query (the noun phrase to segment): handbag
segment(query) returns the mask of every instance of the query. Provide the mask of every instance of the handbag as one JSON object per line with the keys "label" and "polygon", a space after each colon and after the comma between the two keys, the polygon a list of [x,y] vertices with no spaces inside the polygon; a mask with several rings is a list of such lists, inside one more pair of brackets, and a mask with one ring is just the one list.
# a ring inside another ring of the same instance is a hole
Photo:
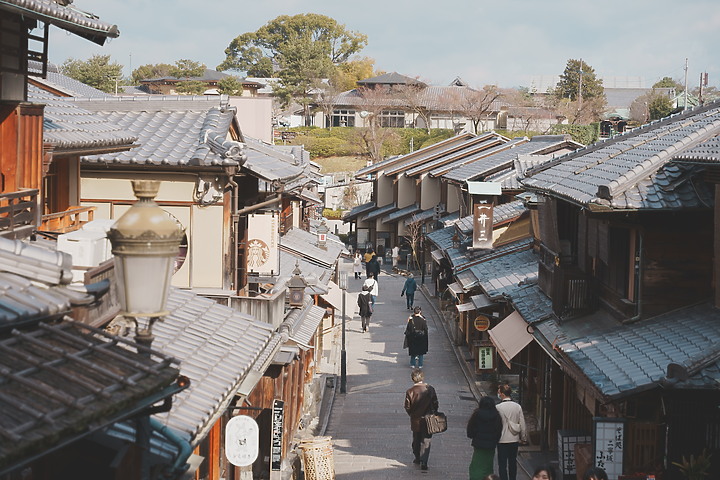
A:
{"label": "handbag", "polygon": [[422,417],[423,423],[426,433],[431,435],[433,434],[445,432],[447,429],[447,419],[446,415],[442,412],[434,412],[436,413],[429,414]]}

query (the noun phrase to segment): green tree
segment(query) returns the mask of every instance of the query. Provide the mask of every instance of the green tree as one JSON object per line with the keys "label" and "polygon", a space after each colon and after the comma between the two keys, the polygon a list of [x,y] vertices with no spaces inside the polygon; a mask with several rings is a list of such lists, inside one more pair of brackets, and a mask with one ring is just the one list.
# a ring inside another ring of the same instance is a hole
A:
{"label": "green tree", "polygon": [[684,86],[680,83],[670,77],[666,76],[660,80],[655,83],[652,87],[653,89],[658,88],[675,88],[677,94],[684,91]]}
{"label": "green tree", "polygon": [[582,60],[569,59],[557,85],[554,91],[555,95],[560,99],[568,99],[571,101],[580,101],[593,98],[604,97],[604,91],[601,79],[598,79],[595,74],[594,69]]}
{"label": "green tree", "polygon": [[61,70],[63,74],[76,80],[108,93],[115,93],[118,84],[122,79],[122,70],[123,66],[115,62],[110,63],[110,55],[94,55],[86,61],[69,58],[61,65]]}
{"label": "green tree", "polygon": [[319,79],[330,77],[338,65],[348,62],[351,56],[359,52],[367,43],[366,35],[347,30],[345,26],[327,16],[309,13],[291,16],[285,15],[276,18],[254,32],[248,32],[236,37],[225,51],[226,59],[218,66],[218,70],[236,70],[250,75],[268,77],[275,76],[281,80],[274,90],[276,96],[286,105],[295,100],[303,106],[308,119],[311,92]]}
{"label": "green tree", "polygon": [[133,85],[139,85],[141,80],[161,78],[170,76],[173,66],[169,64],[162,64],[149,64],[138,67],[131,73],[131,80]]}
{"label": "green tree", "polygon": [[176,60],[174,67],[170,71],[171,75],[177,78],[186,78],[201,77],[205,74],[206,65],[196,61],[186,59]]}
{"label": "green tree", "polygon": [[218,81],[217,89],[221,94],[232,95],[240,95],[243,90],[242,82],[238,77],[234,76],[225,77]]}
{"label": "green tree", "polygon": [[674,108],[672,100],[665,95],[658,94],[652,96],[648,104],[648,108],[650,116],[650,120],[655,120],[669,116],[673,112]]}
{"label": "green tree", "polygon": [[195,80],[190,80],[177,83],[176,91],[181,94],[187,94],[202,95],[208,88],[207,84],[201,81]]}

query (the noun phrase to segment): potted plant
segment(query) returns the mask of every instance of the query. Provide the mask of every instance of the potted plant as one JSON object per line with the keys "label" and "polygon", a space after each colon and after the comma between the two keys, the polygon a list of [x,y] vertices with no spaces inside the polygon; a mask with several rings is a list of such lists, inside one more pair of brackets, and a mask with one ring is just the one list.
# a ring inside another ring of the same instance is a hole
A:
{"label": "potted plant", "polygon": [[678,468],[687,480],[704,480],[708,477],[711,466],[711,462],[710,460],[711,456],[705,449],[698,456],[690,455],[689,459],[684,456],[682,458],[682,462],[673,462],[673,465],[677,466]]}

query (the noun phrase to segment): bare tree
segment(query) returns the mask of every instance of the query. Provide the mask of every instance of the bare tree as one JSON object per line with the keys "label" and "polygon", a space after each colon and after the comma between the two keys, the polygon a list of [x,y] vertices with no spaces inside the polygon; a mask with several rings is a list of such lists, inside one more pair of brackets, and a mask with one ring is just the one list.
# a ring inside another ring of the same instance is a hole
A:
{"label": "bare tree", "polygon": [[457,93],[452,100],[454,102],[453,109],[468,119],[471,123],[473,127],[473,133],[477,134],[481,123],[484,131],[489,113],[493,110],[494,102],[502,97],[502,93],[493,85],[487,85],[480,89],[465,88]]}
{"label": "bare tree", "polygon": [[[423,119],[427,133],[430,134],[430,107],[428,104],[425,90],[427,87],[423,84],[416,84],[400,85],[393,88],[396,96],[402,103],[404,107],[408,109],[418,116]],[[417,128],[417,121],[415,118],[413,127]]]}
{"label": "bare tree", "polygon": [[349,210],[366,202],[366,199],[362,197],[360,189],[357,184],[357,180],[353,179],[343,191],[342,200],[343,207]]}
{"label": "bare tree", "polygon": [[410,245],[412,253],[412,259],[419,271],[421,267],[420,265],[419,252],[421,252],[424,247],[424,236],[422,233],[422,221],[418,220],[414,214],[411,220],[413,221],[406,226],[406,235],[403,236]]}
{"label": "bare tree", "polygon": [[383,160],[383,145],[395,135],[391,130],[382,126],[381,117],[381,112],[394,104],[392,97],[387,89],[379,88],[369,88],[363,87],[358,89],[360,97],[358,104],[363,109],[360,115],[364,122],[364,126],[355,129],[356,141],[365,152],[369,155],[371,164]]}
{"label": "bare tree", "polygon": [[330,129],[332,129],[332,118],[337,102],[337,97],[340,92],[331,82],[327,83],[323,83],[317,87],[320,92],[315,99],[315,105],[320,108],[323,113],[326,125]]}
{"label": "bare tree", "polygon": [[602,116],[606,107],[606,101],[604,96],[598,96],[600,97],[586,98],[581,101],[573,101],[566,99],[561,99],[555,108],[558,114],[567,118],[569,123],[575,125],[586,125],[599,120]]}

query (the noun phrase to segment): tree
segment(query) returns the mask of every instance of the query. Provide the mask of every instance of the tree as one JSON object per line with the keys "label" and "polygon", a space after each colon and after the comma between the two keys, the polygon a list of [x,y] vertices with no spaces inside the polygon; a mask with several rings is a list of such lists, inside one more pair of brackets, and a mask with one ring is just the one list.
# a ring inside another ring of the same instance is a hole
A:
{"label": "tree", "polygon": [[658,88],[675,88],[677,94],[684,91],[684,86],[680,83],[670,77],[666,76],[660,80],[655,83],[652,87],[653,89]]}
{"label": "tree", "polygon": [[139,85],[141,80],[160,78],[170,76],[173,66],[169,64],[162,64],[149,64],[138,67],[131,73],[131,80],[133,85]]}
{"label": "tree", "polygon": [[218,81],[217,90],[222,94],[237,96],[242,94],[243,89],[242,82],[238,77],[234,76],[225,77]]}
{"label": "tree", "polygon": [[479,130],[479,126],[483,123],[483,131],[485,128],[484,122],[487,118],[489,113],[492,109],[493,103],[501,97],[501,93],[495,85],[487,85],[479,89],[475,89],[459,87],[453,93],[447,100],[447,105],[460,114],[471,121],[473,128],[473,133],[477,134]]}
{"label": "tree", "polygon": [[559,99],[568,99],[571,101],[582,101],[593,98],[604,97],[604,91],[601,79],[598,79],[595,74],[594,69],[582,60],[569,59],[554,92]]}
{"label": "tree", "polygon": [[178,82],[175,90],[181,94],[185,94],[202,95],[208,88],[207,84],[201,81],[197,80],[187,80],[189,81]]}
{"label": "tree", "polygon": [[381,74],[382,73],[374,71],[374,60],[367,57],[357,59],[348,61],[337,66],[337,67],[330,77],[330,84],[340,92],[355,89],[358,81]]}
{"label": "tree", "polygon": [[110,55],[94,55],[86,61],[69,58],[61,65],[61,72],[69,77],[108,93],[112,93],[116,92],[118,84],[122,77],[122,70],[123,66],[115,62],[110,63]]}
{"label": "tree", "polygon": [[175,62],[175,66],[171,68],[170,73],[173,76],[177,78],[187,78],[202,77],[205,73],[206,65],[196,61],[185,59],[180,59]]}
{"label": "tree", "polygon": [[393,99],[391,95],[387,90],[379,88],[371,88],[363,87],[357,90],[361,98],[358,103],[363,109],[361,115],[364,119],[365,126],[355,129],[356,141],[363,150],[367,153],[370,158],[370,163],[377,163],[383,159],[383,148],[386,142],[397,141],[397,135],[391,129],[383,127],[381,121],[381,112],[393,104]]}
{"label": "tree", "polygon": [[574,125],[586,125],[600,120],[605,110],[607,104],[604,96],[578,101],[571,101],[567,99],[560,99],[554,107],[558,115],[568,119],[569,124]]}
{"label": "tree", "polygon": [[[639,123],[644,123],[666,117],[672,113],[674,109],[673,101],[665,94],[654,90],[634,100],[630,107],[630,119]],[[662,88],[669,88],[667,87],[659,87]]]}
{"label": "tree", "polygon": [[226,59],[218,66],[218,70],[236,70],[251,75],[268,77],[277,76],[281,81],[275,93],[286,106],[293,99],[302,105],[307,115],[313,85],[318,79],[330,77],[338,65],[348,62],[351,56],[359,52],[367,43],[366,35],[347,30],[344,25],[327,16],[309,13],[291,16],[285,15],[277,17],[256,31],[245,33],[235,38],[225,51]]}
{"label": "tree", "polygon": [[[395,95],[401,102],[401,104],[417,115],[423,120],[427,133],[430,134],[430,111],[424,91],[426,87],[424,84],[408,84],[393,87],[393,91]],[[417,121],[415,121],[413,126],[417,129]]]}

